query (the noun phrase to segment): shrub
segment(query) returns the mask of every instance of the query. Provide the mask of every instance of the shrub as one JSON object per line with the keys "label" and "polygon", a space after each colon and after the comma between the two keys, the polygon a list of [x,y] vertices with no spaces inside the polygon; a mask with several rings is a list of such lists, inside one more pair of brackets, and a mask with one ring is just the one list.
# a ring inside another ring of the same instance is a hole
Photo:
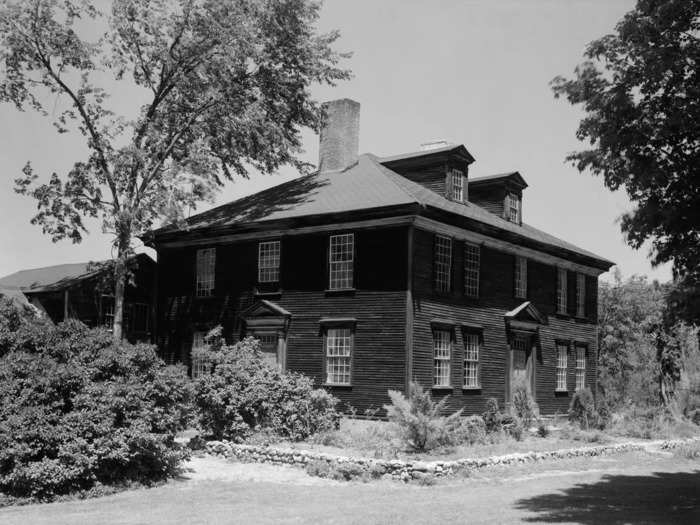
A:
{"label": "shrub", "polygon": [[436,403],[432,399],[430,392],[426,391],[417,383],[411,382],[409,386],[409,398],[397,391],[388,391],[392,404],[384,406],[389,420],[396,425],[404,441],[411,449],[420,451],[430,449],[450,442],[451,435],[459,424],[461,410],[447,417],[441,415],[445,408],[447,397]]}
{"label": "shrub", "polygon": [[483,417],[486,427],[486,431],[489,433],[497,432],[501,430],[502,426],[502,415],[499,409],[498,400],[495,398],[488,398],[486,402],[486,408]]}
{"label": "shrub", "polygon": [[57,326],[27,323],[19,327],[10,349],[0,360],[0,491],[12,497],[48,500],[57,496],[77,492],[87,492],[104,485],[117,486],[136,482],[148,484],[177,474],[180,462],[188,453],[174,442],[176,432],[184,427],[188,418],[188,382],[183,369],[165,366],[151,345],[114,344],[109,333],[100,329],[89,329],[74,320]]}
{"label": "shrub", "polygon": [[521,441],[524,430],[524,426],[521,420],[517,416],[509,415],[504,415],[502,418],[502,427],[505,432],[512,437],[517,441]]}
{"label": "shrub", "polygon": [[219,339],[213,336],[211,350],[200,357],[209,361],[212,372],[195,380],[195,400],[199,413],[200,424],[205,432],[217,439],[224,438],[239,441],[247,437],[255,430],[264,430],[294,440],[300,440],[318,432],[337,428],[341,416],[336,409],[338,400],[326,391],[313,388],[312,380],[301,374],[290,372],[284,373],[264,361],[260,353],[258,340],[247,338],[232,346],[227,346]]}
{"label": "shrub", "polygon": [[551,433],[545,424],[541,423],[538,427],[537,432],[538,436],[542,438],[546,438]]}
{"label": "shrub", "polygon": [[583,429],[588,430],[593,422],[594,424],[596,420],[596,414],[593,396],[591,390],[588,388],[575,391],[570,404],[568,416],[570,421],[578,424]]}
{"label": "shrub", "polygon": [[530,385],[524,377],[519,377],[514,382],[512,396],[512,410],[514,415],[518,417],[526,428],[529,428],[534,420],[538,417],[538,410],[530,389]]}
{"label": "shrub", "polygon": [[482,444],[486,442],[486,425],[482,416],[474,415],[462,419],[460,422],[455,434],[454,444],[466,443],[470,445],[477,444]]}

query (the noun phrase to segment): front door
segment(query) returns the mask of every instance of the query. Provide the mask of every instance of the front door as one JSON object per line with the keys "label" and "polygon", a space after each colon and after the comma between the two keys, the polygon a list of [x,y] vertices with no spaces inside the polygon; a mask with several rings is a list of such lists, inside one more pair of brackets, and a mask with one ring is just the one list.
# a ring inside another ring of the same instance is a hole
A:
{"label": "front door", "polygon": [[261,353],[264,361],[275,367],[279,368],[283,370],[285,365],[284,360],[284,338],[277,333],[253,333],[252,336],[259,340]]}
{"label": "front door", "polygon": [[520,383],[526,384],[530,389],[534,398],[534,364],[533,337],[529,335],[517,334],[511,338],[510,351],[510,369],[507,375],[508,386],[507,391],[507,402],[511,401],[514,387]]}

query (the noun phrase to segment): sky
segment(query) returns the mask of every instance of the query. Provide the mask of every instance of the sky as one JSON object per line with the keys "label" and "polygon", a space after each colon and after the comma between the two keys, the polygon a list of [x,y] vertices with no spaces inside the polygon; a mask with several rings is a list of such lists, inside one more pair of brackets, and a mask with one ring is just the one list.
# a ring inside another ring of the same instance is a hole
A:
{"label": "sky", "polygon": [[[471,1],[385,0],[326,0],[319,23],[320,32],[338,29],[342,35],[335,48],[354,53],[344,64],[353,71],[353,78],[334,87],[318,86],[312,92],[319,101],[349,97],[361,103],[360,150],[382,156],[414,151],[423,143],[438,140],[464,144],[476,160],[470,167],[470,177],[518,170],[530,185],[523,193],[523,221],[616,262],[624,277],[641,273],[663,282],[671,279],[670,265],[651,268],[646,248],[636,251],[626,245],[619,227],[619,217],[632,206],[623,192],[612,193],[604,187],[601,179],[578,171],[563,160],[568,153],[585,147],[574,136],[582,111],[553,97],[549,82],[557,75],[571,76],[588,42],[612,31],[622,15],[633,7],[633,0],[475,0]],[[111,238],[100,231],[99,224],[91,224],[90,234],[78,246],[67,241],[56,243],[29,222],[37,207],[31,199],[13,193],[14,182],[29,159],[44,180],[54,171],[62,174],[86,154],[80,134],[57,135],[49,119],[4,104],[0,108],[0,276],[22,269],[63,263],[105,259],[111,255]],[[281,183],[299,175],[288,167],[273,175],[258,175],[225,185],[214,204],[202,204],[197,212]],[[106,77],[104,86],[113,93],[113,108],[131,113],[137,100],[145,99],[144,94]],[[316,163],[318,155],[318,136],[308,131],[304,132],[305,160]],[[68,103],[58,98],[52,104],[57,109]]]}

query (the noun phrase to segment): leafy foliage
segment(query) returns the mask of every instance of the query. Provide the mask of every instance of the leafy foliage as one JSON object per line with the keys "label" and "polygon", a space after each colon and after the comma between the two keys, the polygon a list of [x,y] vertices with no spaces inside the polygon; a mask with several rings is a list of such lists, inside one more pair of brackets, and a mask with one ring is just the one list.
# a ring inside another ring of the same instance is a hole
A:
{"label": "leafy foliage", "polygon": [[91,490],[103,485],[119,485],[132,482],[150,483],[175,475],[186,453],[174,443],[175,433],[184,427],[188,418],[188,383],[184,370],[164,365],[150,345],[113,344],[110,334],[103,330],[89,329],[80,323],[71,321],[56,326],[37,324],[23,326],[23,336],[8,344],[5,340],[0,361],[0,491],[12,497],[47,500],[59,495]]}
{"label": "leafy foliage", "polygon": [[676,274],[700,277],[700,179],[697,175],[697,167],[700,163],[700,40],[700,0],[638,0],[636,6],[617,24],[615,32],[590,43],[585,52],[586,61],[577,67],[574,79],[554,78],[552,85],[556,97],[564,96],[571,104],[582,105],[585,115],[578,128],[577,137],[592,144],[590,149],[574,153],[567,157],[580,171],[589,170],[596,175],[603,175],[605,186],[614,191],[623,187],[635,205],[633,210],[622,216],[621,227],[631,245],[638,249],[649,239],[652,243],[652,263],[673,262]]}
{"label": "leafy foliage", "polygon": [[391,400],[391,405],[384,405],[389,420],[397,426],[406,444],[413,449],[421,451],[430,449],[450,441],[450,434],[459,425],[462,411],[460,410],[448,416],[442,416],[447,400],[446,396],[438,402],[434,402],[429,391],[424,391],[421,385],[412,381],[409,385],[409,395],[407,399],[401,392],[389,390],[388,394]]}
{"label": "leafy foliage", "polygon": [[526,428],[529,428],[534,420],[538,418],[539,412],[537,406],[532,395],[528,381],[525,378],[521,377],[513,382],[512,401],[512,407],[514,415],[518,417]]}
{"label": "leafy foliage", "polygon": [[498,432],[502,429],[502,415],[499,408],[498,401],[496,398],[488,398],[486,402],[486,408],[483,417],[487,432],[491,433]]}
{"label": "leafy foliage", "polygon": [[[32,221],[55,241],[66,238],[79,243],[87,231],[84,219],[99,218],[105,231],[113,233],[117,253],[115,303],[115,339],[120,337],[124,269],[133,236],[151,229],[159,217],[180,223],[184,212],[202,200],[211,200],[221,181],[256,171],[269,173],[288,163],[305,172],[310,167],[299,160],[302,128],[318,129],[323,115],[308,89],[315,84],[331,84],[350,76],[336,65],[345,56],[331,49],[339,33],[317,34],[320,4],[312,0],[259,1],[255,0],[114,0],[105,13],[100,3],[89,0],[29,0],[21,2],[0,1],[0,6],[0,62],[4,65],[0,88],[0,101],[14,104],[18,110],[31,109],[51,119],[59,134],[76,130],[86,138],[87,158],[77,158],[67,174],[54,173],[42,184],[29,162],[16,182],[16,192],[35,198],[39,211]],[[138,92],[131,113],[118,115],[109,106],[110,89],[127,82]],[[58,96],[68,103],[55,112]],[[86,28],[99,32],[94,41]]]}
{"label": "leafy foliage", "polygon": [[336,409],[337,399],[323,389],[313,389],[312,380],[304,375],[292,372],[282,372],[264,361],[259,350],[259,341],[250,337],[232,346],[226,346],[220,336],[220,332],[216,331],[207,338],[212,347],[199,357],[210,361],[211,373],[195,379],[195,402],[199,411],[200,425],[217,440],[223,438],[241,441],[255,430],[266,430],[283,437],[300,440],[318,432],[337,428],[340,416]]}
{"label": "leafy foliage", "polygon": [[576,391],[573,396],[570,404],[568,416],[570,421],[579,424],[581,429],[588,430],[591,425],[595,423],[596,419],[595,405],[593,395],[589,388],[585,388]]}

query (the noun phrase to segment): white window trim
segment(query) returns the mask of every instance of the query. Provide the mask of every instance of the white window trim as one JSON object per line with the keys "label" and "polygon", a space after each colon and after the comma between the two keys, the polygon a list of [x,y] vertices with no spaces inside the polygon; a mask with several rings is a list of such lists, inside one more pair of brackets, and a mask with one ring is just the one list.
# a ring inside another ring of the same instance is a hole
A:
{"label": "white window trim", "polygon": [[[463,381],[463,389],[481,389],[480,378],[480,365],[481,343],[481,334],[474,332],[463,332],[464,346]],[[467,369],[468,364],[475,364],[475,369],[474,382],[470,383],[467,382],[468,378]],[[470,348],[475,351],[475,358],[470,359]]]}
{"label": "white window trim", "polygon": [[[433,330],[433,388],[446,388],[451,387],[451,369],[452,347],[452,331],[444,328],[437,328]],[[444,378],[437,374],[438,362],[441,366],[446,366],[446,374]],[[448,355],[439,355],[439,352],[444,352],[446,350]],[[448,346],[438,346],[439,344],[444,345],[446,339]]]}
{"label": "white window trim", "polygon": [[576,390],[580,390],[585,388],[586,386],[585,376],[586,372],[586,357],[587,349],[585,345],[575,345],[576,353]]}
{"label": "white window trim", "polygon": [[[352,386],[352,374],[355,337],[354,328],[350,326],[336,326],[324,328],[324,362],[325,384],[332,386]],[[342,346],[331,346],[330,342],[333,341],[339,342],[341,338],[348,340],[343,342]],[[337,359],[338,363],[334,368],[335,372],[331,373],[331,367]],[[347,349],[347,355],[342,355],[337,352]],[[337,372],[342,368],[347,370],[347,374]],[[341,376],[347,376],[347,380],[337,380]],[[340,332],[347,332],[347,334],[340,334]],[[336,352],[331,353],[332,349]]]}
{"label": "white window trim", "polygon": [[568,304],[567,305],[568,289],[568,273],[565,268],[557,267],[557,297],[556,312],[559,314],[567,314]]}
{"label": "white window trim", "polygon": [[568,345],[564,343],[556,343],[557,360],[556,367],[556,392],[568,392],[568,379],[567,375],[568,367]]}
{"label": "white window trim", "polygon": [[456,202],[463,203],[467,202],[467,189],[468,189],[466,177],[462,170],[454,168],[449,170],[448,177],[448,198]]}
{"label": "white window trim", "polygon": [[581,273],[576,273],[576,313],[577,317],[584,318],[586,314],[586,280],[585,275]]}
{"label": "white window trim", "polygon": [[265,241],[258,243],[258,283],[275,283],[279,281],[281,246],[279,240]]}
{"label": "white window trim", "polygon": [[520,256],[516,256],[515,261],[515,281],[514,285],[515,291],[515,297],[525,299],[527,298],[527,288],[528,281],[527,276],[528,268],[528,263],[527,258]]}
{"label": "white window trim", "polygon": [[[516,193],[508,192],[506,195],[504,205],[504,211],[505,219],[513,223],[518,224],[522,224],[522,207],[521,200]],[[512,211],[515,210],[515,217],[513,217]]]}
{"label": "white window trim", "polygon": [[197,250],[196,255],[196,271],[195,294],[198,297],[207,297],[212,295],[215,288],[216,249],[217,248],[207,248]]}
{"label": "white window trim", "polygon": [[[329,240],[328,260],[329,266],[329,291],[346,290],[353,289],[354,285],[354,252],[355,248],[354,239],[354,233],[346,233],[342,234],[330,235]],[[349,250],[344,249],[340,252],[335,253],[333,249],[336,242],[338,246],[345,247],[349,246]]]}
{"label": "white window trim", "polygon": [[480,289],[480,259],[481,246],[465,242],[464,247],[464,294],[469,297],[478,298]]}
{"label": "white window trim", "polygon": [[[436,235],[434,246],[434,259],[435,289],[440,292],[450,292],[452,288],[452,238],[441,235]],[[440,254],[446,256],[446,261],[439,260],[439,256],[440,252],[439,247],[443,241],[444,254]]]}
{"label": "white window trim", "polygon": [[206,332],[202,331],[195,331],[193,334],[192,344],[190,356],[191,364],[191,377],[195,379],[202,376],[210,374],[210,370],[207,369],[204,361],[200,358],[195,357],[194,352],[196,350],[209,348],[204,339]]}

